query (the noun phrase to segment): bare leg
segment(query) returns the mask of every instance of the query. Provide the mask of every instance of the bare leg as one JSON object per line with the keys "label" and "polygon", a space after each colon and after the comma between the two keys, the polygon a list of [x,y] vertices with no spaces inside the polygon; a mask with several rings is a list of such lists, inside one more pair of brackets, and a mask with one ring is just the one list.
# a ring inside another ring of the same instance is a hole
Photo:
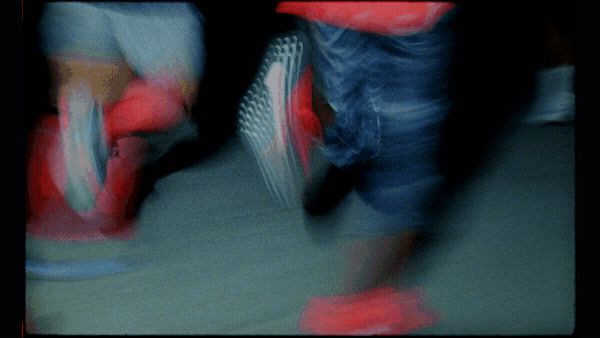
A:
{"label": "bare leg", "polygon": [[347,265],[344,287],[346,293],[350,294],[363,291],[372,288],[384,286],[398,287],[398,283],[402,270],[405,266],[408,258],[413,250],[415,242],[415,233],[411,231],[406,232],[398,235],[386,236],[358,240],[350,245],[347,252]]}
{"label": "bare leg", "polygon": [[55,106],[57,105],[57,98],[61,88],[68,88],[74,84],[83,81],[89,84],[94,98],[100,103],[114,102],[118,100],[126,86],[133,77],[133,74],[125,62],[105,62],[86,60],[79,60],[57,57],[50,57],[49,62],[50,66],[52,83],[51,90],[51,97]]}
{"label": "bare leg", "polygon": [[[50,62],[53,84],[51,88],[53,104],[58,105],[56,100],[61,90],[67,90],[83,81],[89,85],[96,101],[101,104],[118,102],[122,97],[128,85],[134,78],[133,72],[124,61],[112,63],[86,60],[76,60],[57,57],[51,57]],[[137,131],[153,132],[168,129],[169,123],[161,120],[161,116],[153,116],[153,119],[148,119],[148,116],[133,114],[128,108],[115,113],[108,120],[108,129],[114,140]],[[197,85],[194,80],[182,78],[177,80],[179,95],[182,95],[188,117],[191,113],[191,109],[195,101],[197,90]]]}
{"label": "bare leg", "polygon": [[[402,234],[357,240],[347,248],[347,266],[344,281],[344,292],[350,294],[381,286],[396,286],[400,273],[413,249],[416,235],[413,231],[407,231]],[[313,109],[323,129],[332,123],[336,117],[332,108],[313,85]],[[340,191],[340,195],[345,194]]]}
{"label": "bare leg", "polygon": [[198,90],[198,85],[196,80],[190,79],[179,79],[179,83],[185,104],[186,108],[186,113],[191,116],[191,110],[193,106],[194,106],[196,102],[196,98]]}

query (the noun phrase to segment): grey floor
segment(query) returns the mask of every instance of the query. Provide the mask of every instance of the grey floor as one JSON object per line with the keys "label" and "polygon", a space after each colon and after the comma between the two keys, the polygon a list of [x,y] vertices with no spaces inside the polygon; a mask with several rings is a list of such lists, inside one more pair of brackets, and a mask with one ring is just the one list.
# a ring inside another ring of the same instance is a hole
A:
{"label": "grey floor", "polygon": [[[339,286],[343,263],[342,248],[350,240],[357,213],[364,207],[354,194],[333,214],[318,220],[305,218],[301,209],[284,209],[275,204],[263,182],[257,165],[236,139],[218,154],[189,168],[162,178],[144,204],[137,223],[138,235],[134,241],[87,244],[59,244],[27,239],[28,254],[49,259],[66,259],[87,256],[141,256],[148,265],[132,272],[97,279],[69,282],[26,279],[26,296],[29,313],[40,332],[64,334],[297,334],[297,321],[309,296],[333,294]],[[417,333],[423,334],[570,334],[574,328],[575,270],[574,207],[574,126],[527,126],[516,123],[494,149],[493,162],[460,192],[442,218],[446,238],[426,253],[423,269],[413,271],[409,284],[423,287],[430,302],[442,315],[442,322]]]}

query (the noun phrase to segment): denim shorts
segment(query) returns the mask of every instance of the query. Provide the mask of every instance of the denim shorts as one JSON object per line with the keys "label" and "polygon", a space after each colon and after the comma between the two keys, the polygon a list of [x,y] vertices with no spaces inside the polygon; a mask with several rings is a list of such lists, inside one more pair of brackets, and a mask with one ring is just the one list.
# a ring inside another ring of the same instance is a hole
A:
{"label": "denim shorts", "polygon": [[168,72],[180,74],[193,79],[199,79],[203,72],[205,53],[203,46],[203,16],[191,3],[92,3],[70,2],[52,2],[45,5],[40,25],[40,32],[43,50],[46,55],[89,59],[112,62],[125,61],[138,75],[143,76]]}
{"label": "denim shorts", "polygon": [[323,151],[330,161],[338,167],[359,166],[361,173],[357,190],[362,199],[373,209],[374,213],[366,213],[364,223],[371,231],[384,232],[420,227],[427,223],[426,211],[429,203],[443,182],[437,161],[442,123],[447,115],[451,104],[448,89],[454,34],[450,26],[456,12],[452,10],[446,14],[431,31],[402,36],[381,35],[351,30],[315,22],[303,22],[311,43],[311,61],[315,71],[315,85],[335,111],[335,122],[325,129]]}

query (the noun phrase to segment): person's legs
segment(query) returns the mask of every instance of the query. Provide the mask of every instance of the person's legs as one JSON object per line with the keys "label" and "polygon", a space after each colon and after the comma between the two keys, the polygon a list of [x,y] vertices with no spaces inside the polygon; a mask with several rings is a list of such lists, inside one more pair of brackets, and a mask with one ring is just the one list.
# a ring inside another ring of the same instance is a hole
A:
{"label": "person's legs", "polygon": [[[373,130],[374,123],[365,128],[364,119],[360,107],[363,97],[360,90],[365,74],[360,69],[360,64],[366,62],[361,48],[347,49],[347,45],[363,47],[367,40],[365,33],[341,29],[330,25],[299,21],[300,27],[306,32],[310,42],[311,64],[314,70],[312,90],[312,108],[324,132],[321,150],[328,162],[314,175],[315,179],[305,187],[303,200],[304,210],[310,215],[318,215],[328,212],[341,202],[354,187],[357,174],[355,166],[361,159],[368,158],[373,151],[367,139],[376,142],[377,130]],[[357,134],[368,135],[367,137],[355,138]]]}
{"label": "person's legs", "polygon": [[60,88],[68,89],[75,83],[85,82],[89,86],[93,96],[101,103],[113,102],[117,100],[133,75],[120,52],[117,42],[113,36],[109,20],[102,11],[90,4],[71,2],[46,3],[40,26],[40,33],[44,52],[48,60],[51,73],[51,99],[56,105]]}
{"label": "person's legs", "polygon": [[448,92],[449,68],[454,35],[446,27],[454,12],[449,12],[438,24],[433,31],[404,36],[385,37],[381,36],[374,38],[373,47],[367,50],[371,62],[364,66],[370,77],[364,88],[368,101],[367,107],[377,115],[380,129],[380,146],[376,155],[365,164],[357,188],[360,196],[374,211],[373,215],[366,215],[362,220],[364,233],[384,234],[371,239],[363,239],[359,247],[365,258],[357,278],[358,284],[364,288],[395,285],[401,291],[401,272],[413,250],[417,233],[429,224],[428,207],[441,186],[442,178],[437,163],[442,122],[447,115],[450,106]]}
{"label": "person's legs", "polygon": [[[349,267],[346,277],[346,292],[362,292],[373,288],[392,287],[401,292],[405,289],[403,274],[408,264],[416,244],[416,237],[430,222],[429,208],[441,186],[442,179],[435,165],[435,156],[439,142],[438,132],[441,118],[444,114],[444,109],[430,104],[429,109],[438,110],[441,117],[421,120],[405,119],[396,119],[392,122],[383,117],[382,122],[382,147],[378,156],[364,166],[357,183],[357,190],[360,197],[367,203],[367,208],[361,214],[361,226],[357,229],[360,237],[350,245],[348,261]],[[396,128],[389,125],[396,124]],[[405,128],[405,124],[412,127]]]}
{"label": "person's legs", "polygon": [[[414,295],[408,304],[401,301],[406,293],[413,294],[400,284],[400,278],[414,247],[417,231],[427,224],[427,206],[441,184],[441,179],[436,160],[441,122],[445,117],[449,106],[447,88],[449,57],[453,38],[446,30],[446,21],[442,20],[440,25],[430,32],[401,37],[366,36],[360,41],[351,41],[352,49],[335,48],[335,43],[348,44],[352,33],[342,29],[325,36],[331,39],[320,39],[316,33],[316,63],[325,97],[334,109],[335,121],[332,128],[325,131],[325,139],[331,158],[339,165],[356,165],[360,169],[357,190],[372,212],[364,214],[362,230],[364,236],[349,246],[343,293],[350,296],[344,304],[331,299],[311,302],[305,312],[303,324],[314,332],[336,328],[337,332],[355,332],[357,327],[386,329],[402,332],[431,324],[436,317],[421,307],[422,300]],[[340,84],[353,82],[361,89],[349,91],[349,96],[340,95],[349,87]],[[376,306],[388,309],[387,314],[377,313],[367,314]],[[344,62],[352,50],[362,54]],[[345,315],[336,315],[339,307],[348,308]],[[331,308],[327,302],[337,304]]]}
{"label": "person's legs", "polygon": [[49,62],[52,82],[52,89],[51,97],[54,103],[57,107],[58,92],[60,92],[60,88],[68,89],[74,86],[74,83],[84,82],[88,84],[92,94],[97,101],[102,104],[110,102],[114,102],[120,98],[127,84],[133,77],[132,72],[124,60],[116,61],[108,61],[77,59],[60,56],[49,56]]}
{"label": "person's legs", "polygon": [[[93,206],[95,192],[102,181],[107,159],[107,151],[98,151],[102,146],[96,139],[114,145],[118,139],[134,134],[145,137],[151,146],[145,161],[151,162],[165,154],[179,141],[196,138],[197,129],[190,117],[203,67],[203,58],[201,17],[190,4],[144,3],[69,3],[47,4],[40,28],[44,50],[49,60],[53,83],[52,95],[60,113],[62,126],[68,131],[63,133],[65,146],[65,157],[68,172],[66,194],[75,208],[87,210]],[[97,173],[95,178],[85,176],[91,165]]]}
{"label": "person's legs", "polygon": [[120,101],[111,108],[111,123],[108,127],[112,135],[126,135],[133,132],[146,138],[150,144],[148,163],[165,154],[176,144],[186,139],[196,139],[197,131],[191,115],[204,65],[203,29],[202,25],[203,17],[191,3],[152,3],[118,4],[103,4],[113,26],[116,39],[127,62],[139,78],[130,84]]}
{"label": "person's legs", "polygon": [[[204,71],[205,50],[204,52],[203,15],[190,3],[144,3],[142,4],[109,4],[107,8],[115,32],[115,36],[126,59],[138,76],[160,85],[175,85],[181,93],[186,107],[191,108],[195,101],[199,81]],[[165,79],[169,83],[162,83]]]}
{"label": "person's legs", "polygon": [[411,229],[399,234],[377,236],[373,238],[367,238],[356,240],[348,246],[346,256],[347,265],[344,281],[344,289],[346,294],[353,294],[380,287],[390,287],[397,288],[401,276],[401,272],[407,263],[408,258],[411,254],[415,244],[416,232]]}
{"label": "person's legs", "polygon": [[[322,172],[313,175],[312,179],[307,185],[304,190],[303,203],[304,210],[311,215],[321,215],[333,209],[354,187],[356,176],[356,170],[353,168],[340,168],[328,162],[325,167],[321,168]],[[314,85],[312,88],[312,110],[317,118],[322,129],[324,130],[333,124],[335,118],[335,114],[332,108],[327,102],[319,90]]]}
{"label": "person's legs", "polygon": [[111,36],[108,19],[95,7],[82,3],[50,3],[46,5],[40,26],[43,48],[50,66],[52,83],[51,90],[52,100],[58,108],[64,159],[66,166],[66,187],[59,187],[72,207],[79,212],[89,210],[94,206],[97,193],[104,182],[109,153],[105,128],[103,107],[105,103],[118,97],[131,77],[131,73],[120,54],[116,42]]}

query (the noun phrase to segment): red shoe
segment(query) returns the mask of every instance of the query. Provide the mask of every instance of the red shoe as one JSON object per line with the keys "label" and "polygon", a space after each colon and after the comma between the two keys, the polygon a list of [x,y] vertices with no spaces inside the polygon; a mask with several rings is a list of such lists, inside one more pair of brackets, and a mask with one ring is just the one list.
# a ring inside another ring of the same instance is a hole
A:
{"label": "red shoe", "polygon": [[310,300],[303,314],[299,324],[301,331],[309,334],[328,335],[405,334],[436,323],[439,318],[431,311],[423,309],[421,291],[416,289],[401,293],[396,292],[393,288],[378,288],[355,295],[347,296],[315,297]]}
{"label": "red shoe", "polygon": [[28,146],[27,185],[27,234],[33,238],[63,241],[100,241],[108,238],[121,240],[131,239],[135,234],[136,203],[130,203],[137,198],[143,163],[147,149],[146,141],[137,137],[121,138],[117,143],[118,154],[109,158],[107,165],[106,181],[96,198],[96,208],[85,212],[76,212],[64,198],[67,178],[61,140],[59,120],[57,115],[42,116],[33,129]]}

